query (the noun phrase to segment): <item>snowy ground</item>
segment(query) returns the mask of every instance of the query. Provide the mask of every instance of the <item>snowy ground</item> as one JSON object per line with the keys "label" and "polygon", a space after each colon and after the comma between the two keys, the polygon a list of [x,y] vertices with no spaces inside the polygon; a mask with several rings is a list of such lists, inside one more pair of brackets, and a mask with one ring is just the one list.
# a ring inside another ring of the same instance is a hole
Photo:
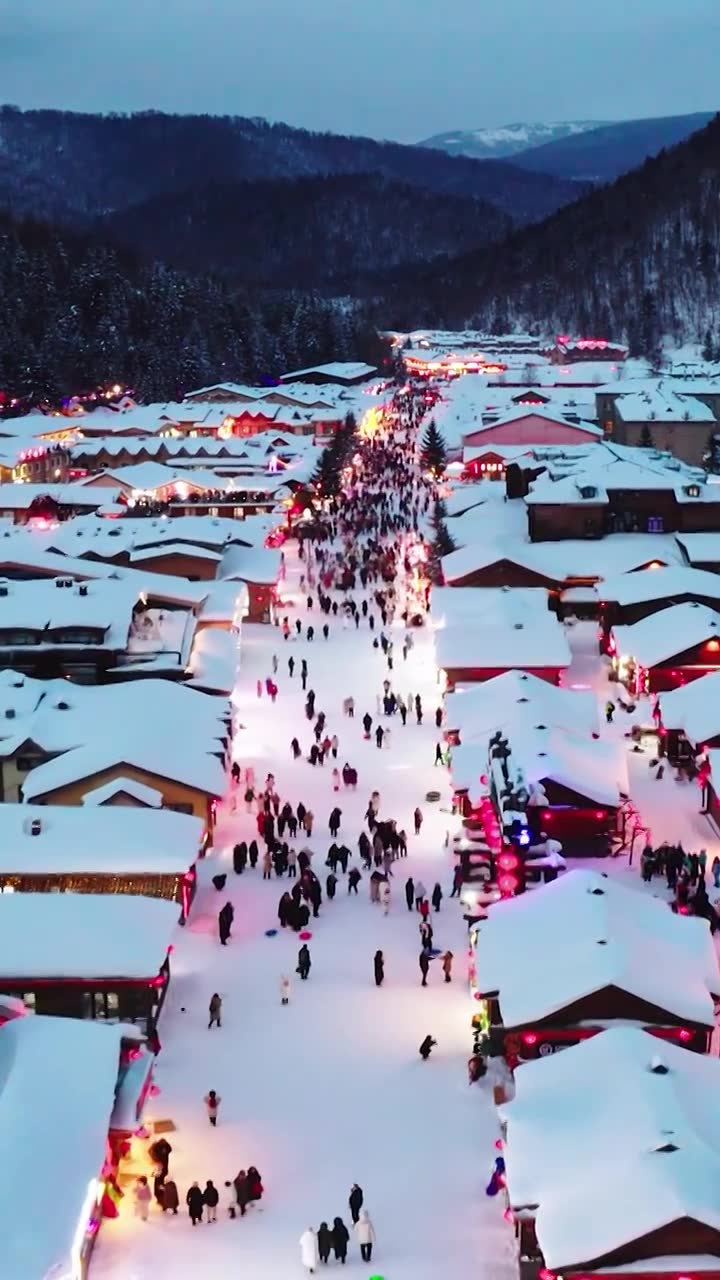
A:
{"label": "snowy ground", "polygon": [[[280,630],[247,626],[243,638],[243,667],[236,694],[238,712],[237,759],[254,764],[258,784],[271,769],[282,798],[304,802],[316,815],[314,866],[324,884],[328,813],[337,800],[344,812],[341,839],[355,851],[370,792],[381,791],[381,816],[394,817],[409,833],[410,857],[396,866],[390,915],[369,903],[365,874],[357,897],[348,898],[344,880],[313,926],[311,979],[303,984],[294,975],[298,942],[294,934],[266,938],[264,930],[277,925],[277,901],[287,882],[262,882],[260,868],[234,877],[228,851],[234,840],[255,835],[255,814],[222,812],[215,853],[201,871],[202,884],[187,928],[177,932],[170,992],[160,1028],[163,1047],[156,1073],[162,1094],[152,1102],[152,1116],[173,1118],[171,1169],[182,1199],[192,1180],[223,1182],[251,1163],[259,1167],[266,1190],[262,1213],[193,1230],[183,1208],[176,1219],[153,1209],[147,1226],[133,1218],[128,1196],[119,1221],[104,1223],[92,1265],[92,1280],[157,1280],[158,1276],[220,1280],[236,1274],[271,1280],[301,1275],[298,1239],[305,1227],[346,1213],[351,1183],[361,1183],[378,1238],[373,1262],[364,1264],[353,1241],[346,1271],[364,1279],[378,1274],[390,1280],[505,1279],[515,1274],[513,1235],[498,1200],[484,1196],[498,1129],[487,1089],[467,1084],[470,1009],[466,981],[466,935],[456,900],[449,901],[452,868],[443,843],[448,824],[446,771],[433,768],[438,696],[429,632],[415,631],[416,648],[404,664],[396,631],[394,688],[405,695],[421,693],[426,713],[422,728],[393,717],[389,750],[362,740],[361,718],[366,709],[376,717],[376,697],[388,672],[366,626],[345,631],[336,619],[329,642],[282,641]],[[306,750],[310,739],[299,679],[286,676],[288,655],[307,658],[318,711],[325,710],[330,733],[339,733],[339,767],[347,760],[360,772],[357,792],[333,795],[330,772],[291,758],[289,742],[295,733]],[[448,987],[434,964],[428,989],[420,988],[418,917],[406,910],[403,888],[407,875],[420,876],[429,892],[439,879],[447,896],[435,924],[435,944],[455,952],[455,975]],[[231,944],[219,947],[215,914],[225,900],[208,881],[225,868],[236,917]],[[256,697],[255,680],[270,674],[273,651],[280,658],[277,704]],[[224,1027],[207,1031],[207,1005],[214,990],[224,997]],[[211,1087],[223,1098],[217,1131],[208,1125],[202,1098]],[[374,987],[372,958],[378,947],[385,953],[386,977],[382,990]],[[292,1004],[281,1008],[278,983],[282,972],[293,974]],[[420,1061],[417,1047],[429,1031],[439,1043],[429,1062]],[[420,838],[412,837],[412,812],[419,802],[426,817]],[[356,703],[355,721],[342,718],[342,699],[352,693]],[[442,807],[424,802],[432,787],[443,790]],[[291,569],[288,595],[298,575]]]}

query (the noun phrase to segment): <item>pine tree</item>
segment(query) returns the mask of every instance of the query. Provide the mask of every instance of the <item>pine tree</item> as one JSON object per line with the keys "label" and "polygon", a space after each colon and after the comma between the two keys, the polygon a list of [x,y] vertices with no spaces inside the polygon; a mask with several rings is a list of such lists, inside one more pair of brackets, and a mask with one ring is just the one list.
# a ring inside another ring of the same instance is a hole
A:
{"label": "pine tree", "polygon": [[445,471],[447,460],[445,441],[436,426],[434,420],[431,420],[424,434],[421,445],[420,460],[423,471],[430,471],[437,479]]}

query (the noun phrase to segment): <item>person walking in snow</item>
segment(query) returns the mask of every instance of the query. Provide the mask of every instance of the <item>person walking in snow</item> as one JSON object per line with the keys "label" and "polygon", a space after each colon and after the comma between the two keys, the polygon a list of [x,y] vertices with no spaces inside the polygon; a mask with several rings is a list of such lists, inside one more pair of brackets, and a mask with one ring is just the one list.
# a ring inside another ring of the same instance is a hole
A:
{"label": "person walking in snow", "polygon": [[234,916],[234,909],[229,900],[218,913],[218,927],[220,942],[224,947],[231,935],[231,929]]}
{"label": "person walking in snow", "polygon": [[375,1232],[373,1224],[366,1209],[362,1209],[354,1229],[360,1247],[362,1260],[365,1262],[371,1262],[373,1246],[375,1243]]}
{"label": "person walking in snow", "polygon": [[442,961],[442,967],[444,975],[444,980],[446,984],[451,982],[452,978],[452,973],[453,953],[448,950],[443,954]]}
{"label": "person walking in snow", "polygon": [[202,1221],[204,1205],[203,1194],[197,1182],[193,1182],[186,1196],[186,1203],[188,1207],[188,1212],[193,1226]]}
{"label": "person walking in snow", "polygon": [[380,882],[378,890],[379,901],[383,908],[383,914],[388,915],[389,913],[391,897],[391,892],[389,882],[386,880]]}
{"label": "person walking in snow", "polygon": [[436,912],[440,911],[441,902],[443,897],[441,886],[439,883],[436,883],[433,890],[431,899],[433,908]]}
{"label": "person walking in snow", "polygon": [[422,827],[423,819],[423,815],[420,808],[416,807],[413,815],[415,836],[419,836]]}
{"label": "person walking in snow", "polygon": [[422,881],[418,880],[415,885],[415,904],[416,910],[421,911],[421,905],[426,897],[426,892],[425,887]]}
{"label": "person walking in snow", "polygon": [[408,911],[412,911],[413,909],[415,898],[415,886],[412,877],[409,877],[405,885],[405,894]]}
{"label": "person walking in snow", "polygon": [[219,1201],[219,1193],[212,1180],[207,1180],[205,1188],[203,1192],[203,1201],[204,1205],[207,1209],[207,1222],[212,1223],[217,1221],[217,1208]]}
{"label": "person walking in snow", "polygon": [[211,1029],[214,1023],[219,1029],[221,1026],[222,1004],[222,999],[218,993],[214,993],[209,1004],[209,1018],[208,1029]]}
{"label": "person walking in snow", "polygon": [[210,1090],[204,1099],[210,1124],[215,1128],[217,1124],[217,1119],[221,1098],[216,1094],[215,1090]]}
{"label": "person walking in snow", "polygon": [[615,709],[615,705],[612,700],[608,700],[605,705],[606,723],[611,724],[613,720]]}
{"label": "person walking in snow", "polygon": [[431,1053],[433,1047],[436,1047],[437,1041],[428,1034],[424,1039],[419,1048],[419,1053],[423,1060],[423,1061],[427,1061]]}
{"label": "person walking in snow", "polygon": [[332,1247],[332,1236],[329,1228],[327,1222],[323,1221],[320,1225],[317,1235],[317,1242],[320,1261],[324,1264],[328,1264]]}
{"label": "person walking in snow", "polygon": [[422,725],[423,715],[422,701],[420,695],[416,695],[414,700],[415,704],[416,720],[417,725]]}
{"label": "person walking in snow", "polygon": [[286,975],[281,975],[280,982],[281,1004],[284,1006],[289,1004],[291,988],[290,978]]}
{"label": "person walking in snow", "polygon": [[354,892],[357,896],[358,892],[358,885],[362,878],[360,871],[356,867],[352,867],[349,872],[348,877],[348,894]]}
{"label": "person walking in snow", "polygon": [[377,950],[374,956],[374,970],[375,986],[380,987],[384,980],[384,960],[383,951]]}
{"label": "person walking in snow", "polygon": [[348,1202],[353,1224],[357,1223],[360,1215],[360,1211],[363,1205],[364,1199],[364,1194],[362,1188],[355,1182],[351,1188]]}
{"label": "person walking in snow", "polygon": [[346,1261],[349,1241],[349,1233],[345,1225],[340,1217],[335,1217],[332,1231],[332,1241],[335,1258],[344,1265]]}
{"label": "person walking in snow", "polygon": [[383,745],[383,740],[385,732],[382,725],[378,725],[376,729],[375,734],[376,745],[378,749],[381,749]]}
{"label": "person walking in snow", "polygon": [[420,954],[419,959],[419,966],[421,971],[422,977],[421,985],[426,988],[427,984],[427,976],[428,974],[430,961],[427,953],[424,949]]}
{"label": "person walking in snow", "polygon": [[149,1209],[152,1198],[152,1193],[146,1176],[143,1175],[138,1178],[134,1189],[135,1211],[135,1216],[139,1217],[143,1222],[148,1222]]}
{"label": "person walking in snow", "polygon": [[318,1239],[313,1227],[308,1226],[299,1239],[302,1264],[310,1274],[314,1274],[319,1260]]}
{"label": "person walking in snow", "polygon": [[298,951],[298,961],[297,970],[302,980],[307,980],[311,966],[311,959],[309,949],[305,943]]}

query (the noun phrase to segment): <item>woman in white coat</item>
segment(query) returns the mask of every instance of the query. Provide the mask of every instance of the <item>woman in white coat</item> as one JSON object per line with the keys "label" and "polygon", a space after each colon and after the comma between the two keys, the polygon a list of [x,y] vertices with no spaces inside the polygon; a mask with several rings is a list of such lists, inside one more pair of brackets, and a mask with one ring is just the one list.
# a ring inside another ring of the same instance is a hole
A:
{"label": "woman in white coat", "polygon": [[314,1273],[319,1261],[317,1238],[316,1234],[312,1227],[308,1227],[300,1237],[301,1257],[303,1265],[307,1268],[310,1274]]}
{"label": "woman in white coat", "polygon": [[360,1211],[359,1219],[354,1228],[360,1246],[362,1259],[368,1263],[371,1259],[373,1246],[375,1242],[375,1233],[373,1224],[366,1209]]}

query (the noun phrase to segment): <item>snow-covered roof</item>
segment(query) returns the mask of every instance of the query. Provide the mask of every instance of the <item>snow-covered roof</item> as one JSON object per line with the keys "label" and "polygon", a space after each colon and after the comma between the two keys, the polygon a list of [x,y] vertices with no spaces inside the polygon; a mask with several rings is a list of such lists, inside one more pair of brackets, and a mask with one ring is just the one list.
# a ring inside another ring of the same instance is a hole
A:
{"label": "snow-covered roof", "polygon": [[576,691],[559,687],[526,672],[511,670],[480,684],[461,687],[445,696],[445,727],[460,733],[463,742],[468,743],[482,738],[489,730],[490,736],[498,729],[517,721],[528,724],[566,727],[580,733],[592,734],[598,728],[597,705],[593,691]]}
{"label": "snow-covered roof", "polygon": [[120,650],[126,647],[131,624],[133,609],[138,600],[138,593],[131,583],[107,578],[69,587],[56,585],[64,579],[43,579],[10,582],[5,585],[6,594],[0,600],[0,631],[17,629],[42,633],[39,643],[56,644],[53,632],[76,628],[98,630],[103,633],[101,644],[107,648]]}
{"label": "snow-covered roof", "polygon": [[233,578],[256,584],[275,585],[279,578],[281,563],[281,552],[278,548],[248,547],[237,544],[226,546],[218,572],[218,579]]}
{"label": "snow-covered roof", "polygon": [[484,738],[477,737],[452,749],[451,772],[453,787],[459,791],[467,791],[471,804],[477,804],[488,788],[479,780],[488,774],[489,740],[500,726],[505,729],[512,754],[511,764],[514,770],[521,771],[524,785],[529,787],[539,783],[552,782],[587,798],[591,803],[616,809],[628,793],[628,783],[626,755],[621,745],[615,742],[604,742],[572,732],[563,725],[537,729],[531,718],[516,717],[513,721],[486,729]]}
{"label": "snow-covered roof", "polygon": [[89,894],[69,893],[0,893],[0,979],[27,977],[87,978],[122,977],[139,980],[153,978],[161,968],[178,921],[178,905],[171,901],[124,894]]}
{"label": "snow-covered roof", "polygon": [[90,490],[81,484],[50,485],[39,483],[8,483],[0,483],[0,510],[5,511],[27,510],[37,498],[48,498],[63,506],[78,508],[96,509],[110,500],[112,490]]}
{"label": "snow-covered roof", "polygon": [[7,1280],[38,1280],[50,1276],[69,1276],[74,1269],[72,1258],[74,1241],[79,1231],[83,1233],[96,1197],[89,1204],[89,1191],[102,1172],[119,1071],[122,1028],[91,1021],[39,1016],[14,1018],[0,1027],[0,1150],[0,1237],[2,1241],[2,1271]]}
{"label": "snow-covered roof", "polygon": [[602,600],[616,603],[622,606],[687,595],[693,595],[710,599],[720,599],[720,575],[679,565],[672,565],[630,573],[622,573],[604,580],[602,587]]}
{"label": "snow-covered roof", "polygon": [[704,642],[720,641],[720,614],[704,605],[689,602],[670,607],[630,625],[613,627],[612,634],[618,654],[634,658],[643,667],[650,668]]}
{"label": "snow-covered roof", "polygon": [[694,534],[675,534],[676,541],[683,549],[691,565],[701,565],[705,563],[720,562],[720,533],[696,533]]}
{"label": "snow-covered roof", "polygon": [[[127,806],[36,806],[6,803],[0,806],[0,872],[33,874],[54,873],[133,873],[182,874],[196,861],[205,826],[201,819],[173,812]],[[40,823],[40,834],[32,835],[33,822]],[[121,789],[126,791],[134,782],[126,778]]]}
{"label": "snow-covered roof", "polygon": [[671,389],[667,383],[661,383],[652,391],[648,390],[620,395],[616,400],[615,411],[624,422],[643,422],[652,426],[652,422],[681,424],[687,422],[708,426],[716,423],[715,416],[707,405],[691,395],[681,394]]}
{"label": "snow-covered roof", "polygon": [[157,809],[162,808],[164,797],[160,791],[141,783],[131,777],[118,777],[86,793],[82,798],[82,804],[91,807],[104,805],[111,801],[118,796],[126,795],[144,806]]}
{"label": "snow-covered roof", "polygon": [[431,615],[435,633],[435,653],[437,666],[444,668],[473,667],[525,668],[544,667],[568,667],[571,656],[564,629],[547,607],[547,591],[535,589],[482,590],[459,588],[440,588],[432,594]]}
{"label": "snow-covered roof", "polygon": [[[502,1105],[501,1115],[507,1126],[504,1154],[509,1198],[512,1207],[539,1206],[535,1215],[536,1233],[546,1266],[556,1272],[578,1264],[593,1270],[592,1263],[679,1220],[690,1219],[720,1231],[720,1126],[716,1109],[707,1104],[720,1090],[720,1063],[717,1058],[693,1053],[631,1027],[608,1030],[567,1051],[524,1064],[516,1074],[514,1099]],[[687,1256],[675,1270],[682,1273],[717,1269],[717,1257]],[[640,1260],[617,1270],[652,1272],[656,1267]]]}
{"label": "snow-covered roof", "polygon": [[233,631],[215,627],[207,627],[196,633],[189,662],[190,686],[208,693],[230,695],[235,685],[239,668],[240,652],[238,635]]}
{"label": "snow-covered roof", "polygon": [[668,730],[681,730],[691,743],[698,745],[720,734],[720,672],[713,672],[660,695],[660,706],[663,726]]}
{"label": "snow-covered roof", "polygon": [[595,993],[614,986],[677,1018],[705,1026],[714,1026],[713,998],[720,995],[720,974],[707,920],[673,914],[665,901],[648,897],[594,871],[574,870],[537,891],[499,902],[488,908],[488,920],[481,925],[477,945],[477,969],[480,988],[485,993],[498,992],[503,1024],[509,1028],[535,1024]]}
{"label": "snow-covered roof", "polygon": [[[552,426],[560,425],[594,437],[602,438],[604,432],[596,424],[579,419],[575,421],[560,413],[541,405],[518,405],[498,416],[488,417],[480,422],[469,424],[465,434],[466,438],[473,435],[505,426],[521,423],[529,418],[537,419]],[[539,427],[538,443],[542,443],[542,427]]]}
{"label": "snow-covered roof", "polygon": [[204,743],[199,746],[185,741],[182,735],[178,741],[172,734],[172,726],[165,725],[163,733],[158,732],[156,737],[142,731],[145,717],[139,720],[134,736],[123,741],[113,736],[112,740],[102,739],[94,741],[91,746],[79,746],[35,767],[24,780],[22,789],[24,800],[28,802],[74,783],[90,779],[105,771],[133,767],[153,777],[175,782],[212,796],[221,796],[225,788],[224,770],[217,757],[208,753]]}
{"label": "snow-covered roof", "polygon": [[335,379],[339,382],[371,377],[377,373],[377,367],[363,362],[331,362],[292,371],[285,374],[279,379],[281,383],[313,373],[319,373],[331,380]]}

